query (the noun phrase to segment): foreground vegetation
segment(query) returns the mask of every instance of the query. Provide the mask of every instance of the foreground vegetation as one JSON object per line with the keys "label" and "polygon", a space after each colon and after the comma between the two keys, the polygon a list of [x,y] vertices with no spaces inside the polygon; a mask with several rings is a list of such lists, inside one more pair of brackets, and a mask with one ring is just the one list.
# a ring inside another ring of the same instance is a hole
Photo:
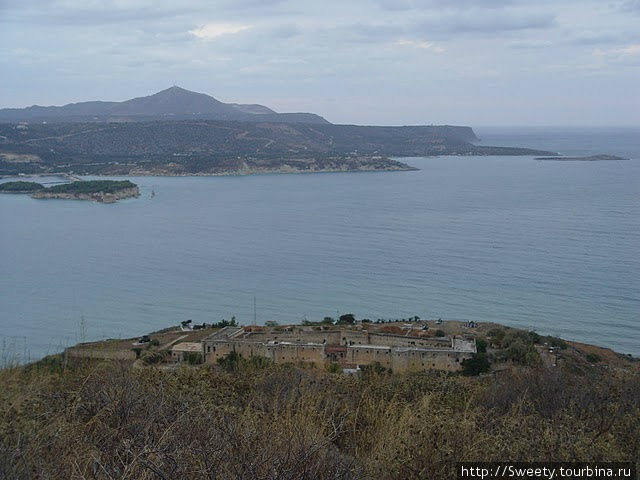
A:
{"label": "foreground vegetation", "polygon": [[454,478],[454,462],[463,460],[562,461],[637,461],[640,455],[640,377],[634,369],[611,369],[604,365],[570,364],[556,368],[517,366],[493,375],[471,377],[434,372],[395,375],[373,369],[357,375],[346,375],[298,366],[278,366],[261,359],[222,362],[218,366],[180,367],[170,370],[151,367],[139,369],[128,363],[86,361],[76,363],[52,356],[32,366],[0,370],[0,478],[105,479],[314,479],[319,478],[424,479]]}

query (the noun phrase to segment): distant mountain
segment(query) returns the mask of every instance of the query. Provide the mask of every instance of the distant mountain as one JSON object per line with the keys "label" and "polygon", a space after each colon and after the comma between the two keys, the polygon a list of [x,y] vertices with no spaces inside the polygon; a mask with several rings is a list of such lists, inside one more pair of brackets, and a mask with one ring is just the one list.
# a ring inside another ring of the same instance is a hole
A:
{"label": "distant mountain", "polygon": [[320,116],[310,113],[278,113],[265,106],[254,104],[249,105],[232,103],[224,103],[206,94],[194,92],[175,86],[146,97],[139,97],[121,102],[110,102],[94,101],[68,104],[63,106],[33,106],[25,108],[12,108],[0,109],[0,122],[80,122],[103,121],[137,121],[198,119],[207,120],[222,120],[252,122],[301,123],[328,124],[329,122]]}

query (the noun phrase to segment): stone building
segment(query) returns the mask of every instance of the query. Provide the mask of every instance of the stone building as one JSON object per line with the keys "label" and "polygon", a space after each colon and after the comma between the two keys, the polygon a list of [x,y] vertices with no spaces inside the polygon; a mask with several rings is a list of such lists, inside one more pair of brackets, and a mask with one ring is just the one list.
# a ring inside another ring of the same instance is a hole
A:
{"label": "stone building", "polygon": [[172,346],[171,351],[171,360],[175,362],[180,362],[186,359],[189,354],[202,354],[203,347],[202,343],[196,342],[183,342]]}
{"label": "stone building", "polygon": [[232,352],[238,353],[245,357],[259,356],[268,358],[277,363],[311,363],[321,368],[334,362],[346,368],[355,368],[376,363],[395,372],[414,371],[433,369],[449,371],[458,371],[461,367],[461,362],[476,352],[475,340],[470,340],[459,337],[446,337],[438,338],[422,336],[396,335],[361,329],[348,329],[295,326],[295,327],[264,329],[257,331],[236,327],[227,327],[203,339],[202,346],[206,362],[214,363],[220,358]]}

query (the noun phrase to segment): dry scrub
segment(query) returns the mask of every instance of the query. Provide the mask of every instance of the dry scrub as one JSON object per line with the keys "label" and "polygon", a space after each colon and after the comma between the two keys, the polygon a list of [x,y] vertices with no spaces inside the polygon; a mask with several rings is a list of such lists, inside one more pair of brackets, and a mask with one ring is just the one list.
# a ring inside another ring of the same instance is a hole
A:
{"label": "dry scrub", "polygon": [[320,479],[324,478],[419,479],[453,478],[453,462],[464,460],[585,460],[638,461],[640,449],[640,380],[636,374],[596,369],[586,374],[526,367],[483,379],[434,373],[397,375],[372,373],[350,376],[288,366],[245,364],[231,373],[219,367],[182,368],[172,372],[151,368],[133,370],[127,363],[87,361],[64,366],[55,358],[31,367],[0,370],[0,479]]}

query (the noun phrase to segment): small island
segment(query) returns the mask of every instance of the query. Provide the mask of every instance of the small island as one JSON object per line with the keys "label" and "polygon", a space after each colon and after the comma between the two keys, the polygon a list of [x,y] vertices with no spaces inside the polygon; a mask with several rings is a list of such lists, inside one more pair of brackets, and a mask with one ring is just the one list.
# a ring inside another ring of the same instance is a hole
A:
{"label": "small island", "polygon": [[609,161],[627,160],[629,159],[613,155],[603,154],[597,154],[599,155],[583,156],[575,156],[569,157],[559,156],[541,157],[537,157],[536,160],[543,161]]}
{"label": "small island", "polygon": [[137,185],[127,180],[123,181],[105,180],[94,180],[90,181],[77,181],[53,186],[46,189],[42,184],[34,182],[26,182],[22,181],[8,182],[0,184],[0,192],[11,193],[30,193],[33,198],[41,199],[52,198],[87,200],[96,201],[102,203],[113,203],[121,199],[135,197],[139,196],[139,189]]}
{"label": "small island", "polygon": [[41,184],[35,182],[17,181],[10,182],[0,183],[0,192],[7,193],[33,193],[44,189],[45,187]]}

